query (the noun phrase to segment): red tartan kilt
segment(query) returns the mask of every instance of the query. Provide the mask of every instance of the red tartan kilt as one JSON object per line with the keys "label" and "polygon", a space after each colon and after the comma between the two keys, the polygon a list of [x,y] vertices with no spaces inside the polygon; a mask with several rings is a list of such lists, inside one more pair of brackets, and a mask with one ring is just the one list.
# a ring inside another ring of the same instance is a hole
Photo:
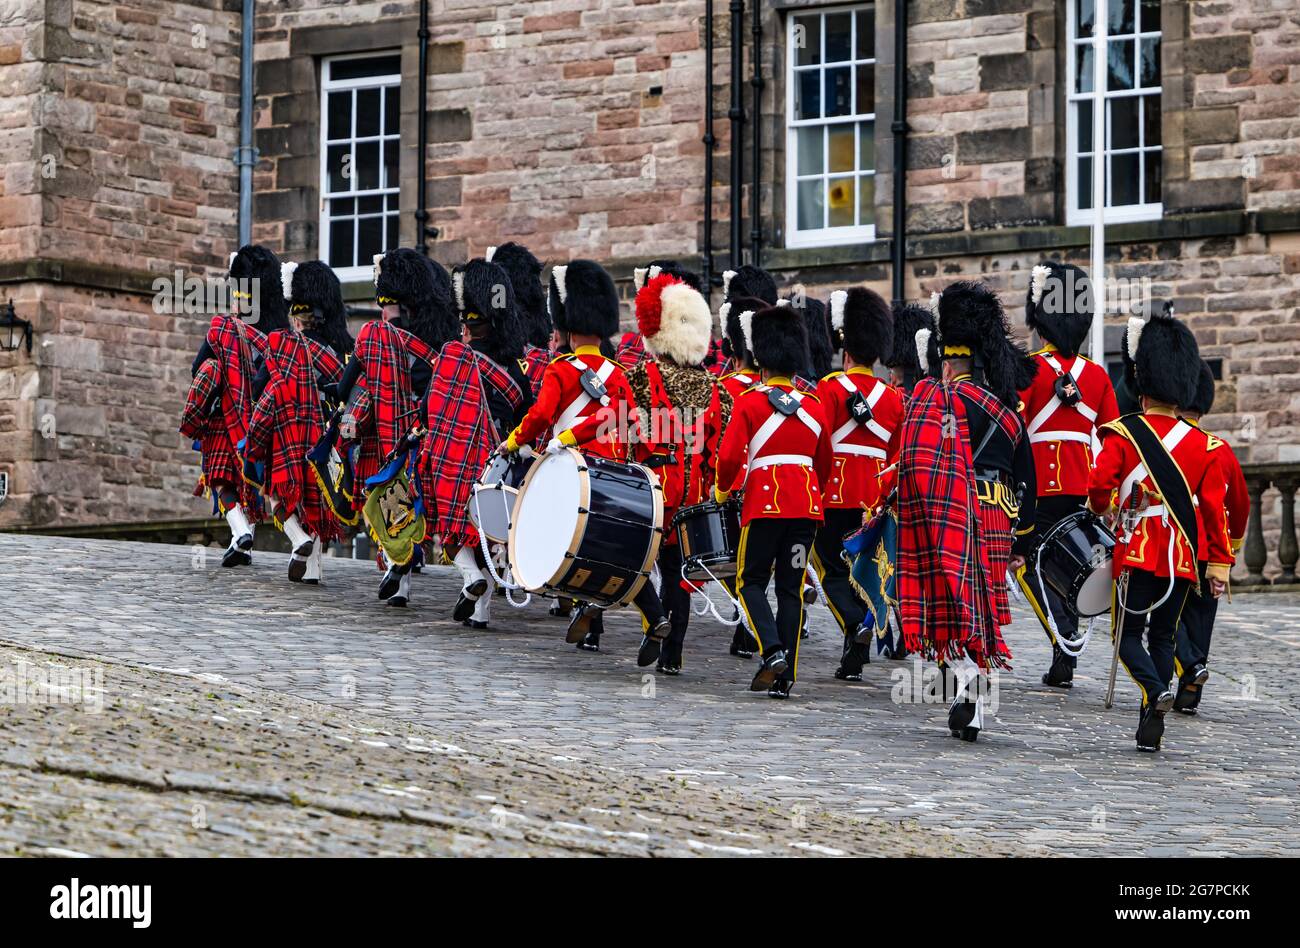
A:
{"label": "red tartan kilt", "polygon": [[1012,621],[1006,578],[1012,545],[1011,522],[1006,512],[1000,507],[980,501],[979,506],[982,540],[981,546],[984,556],[999,625],[1007,625]]}
{"label": "red tartan kilt", "polygon": [[209,424],[200,435],[200,442],[203,472],[206,483],[210,490],[222,486],[241,487],[243,483],[241,463],[224,429],[215,425]]}

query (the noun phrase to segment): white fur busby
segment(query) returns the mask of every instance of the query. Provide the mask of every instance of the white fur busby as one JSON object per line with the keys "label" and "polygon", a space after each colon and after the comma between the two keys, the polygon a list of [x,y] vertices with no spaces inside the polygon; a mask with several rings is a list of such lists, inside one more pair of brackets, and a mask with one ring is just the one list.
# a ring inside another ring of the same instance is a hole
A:
{"label": "white fur busby", "polygon": [[651,355],[666,357],[681,366],[696,366],[702,363],[710,348],[712,331],[712,317],[708,304],[698,291],[682,280],[665,271],[650,277],[635,297],[635,312],[638,328]]}
{"label": "white fur busby", "polygon": [[1092,323],[1095,306],[1091,281],[1079,267],[1048,260],[1032,268],[1026,302],[1025,316],[1026,326],[1065,355],[1076,355],[1088,335]]}
{"label": "white fur busby", "polygon": [[548,293],[548,308],[556,328],[563,332],[597,336],[605,340],[618,331],[620,304],[616,288],[609,274],[595,261],[579,259],[565,265],[558,265],[552,268]]}

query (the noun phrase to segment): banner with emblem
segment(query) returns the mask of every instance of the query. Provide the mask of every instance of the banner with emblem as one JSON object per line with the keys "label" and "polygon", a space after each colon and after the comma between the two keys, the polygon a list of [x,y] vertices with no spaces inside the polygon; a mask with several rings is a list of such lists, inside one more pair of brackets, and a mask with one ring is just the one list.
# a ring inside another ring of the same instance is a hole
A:
{"label": "banner with emblem", "polygon": [[890,611],[897,608],[896,577],[898,534],[898,517],[892,506],[886,505],[873,516],[867,525],[847,537],[844,542],[845,554],[851,562],[850,583],[865,603],[867,610],[866,623],[872,628],[878,654],[892,653],[895,645],[889,622]]}
{"label": "banner with emblem", "polygon": [[390,564],[401,566],[411,561],[416,546],[425,539],[426,525],[422,503],[416,492],[408,469],[412,450],[419,446],[419,437],[423,432],[416,431],[406,437],[378,473],[364,481],[367,493],[363,513],[370,536],[383,550]]}

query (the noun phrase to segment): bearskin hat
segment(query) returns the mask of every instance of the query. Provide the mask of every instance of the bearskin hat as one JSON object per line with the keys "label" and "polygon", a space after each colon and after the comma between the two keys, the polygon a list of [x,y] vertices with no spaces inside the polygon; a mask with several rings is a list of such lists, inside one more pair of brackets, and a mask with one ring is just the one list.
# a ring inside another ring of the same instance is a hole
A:
{"label": "bearskin hat", "polygon": [[1026,304],[1026,326],[1068,357],[1077,354],[1091,327],[1094,313],[1094,306],[1091,282],[1083,271],[1077,266],[1047,260],[1032,268]]}
{"label": "bearskin hat", "polygon": [[1205,415],[1211,413],[1216,395],[1216,386],[1212,370],[1206,361],[1202,359],[1198,381],[1196,396],[1192,403],[1186,406],[1185,410],[1198,415]]}
{"label": "bearskin hat", "polygon": [[332,268],[321,260],[302,263],[291,262],[283,264],[281,280],[291,316],[298,316],[305,325],[307,334],[329,346],[340,356],[353,351],[353,340],[348,330],[346,310],[339,281]]}
{"label": "bearskin hat", "polygon": [[793,307],[804,319],[808,342],[809,356],[805,368],[798,373],[815,382],[832,371],[835,350],[831,336],[828,309],[822,301],[800,291],[787,298],[779,299],[777,305]]}
{"label": "bearskin hat", "polygon": [[753,360],[747,334],[744,329],[745,321],[741,318],[747,313],[751,314],[767,307],[767,302],[755,297],[737,297],[724,302],[719,309],[719,315],[723,337],[722,342],[723,354],[734,362],[752,364]]}
{"label": "bearskin hat", "polygon": [[236,282],[235,293],[239,295],[245,293],[251,294],[251,311],[248,321],[253,324],[262,332],[268,334],[273,331],[289,329],[288,308],[281,279],[281,263],[274,252],[262,245],[246,245],[230,255],[229,277]]}
{"label": "bearskin hat", "polygon": [[673,276],[684,282],[699,293],[703,294],[703,286],[699,275],[683,266],[677,260],[662,259],[652,261],[645,267],[635,268],[633,274],[634,289],[637,293],[644,287],[647,281],[665,273]]}
{"label": "bearskin hat", "polygon": [[516,308],[525,331],[527,344],[543,349],[548,348],[553,327],[546,305],[546,292],[541,280],[543,265],[527,248],[518,243],[512,242],[495,247],[489,247],[485,259],[489,262],[501,267],[507,274],[512,285]]}
{"label": "bearskin hat", "polygon": [[894,317],[889,305],[877,292],[864,287],[854,287],[832,293],[830,299],[830,321],[832,341],[850,355],[859,365],[870,366],[886,357],[893,351],[894,337]]}
{"label": "bearskin hat", "polygon": [[471,326],[486,324],[488,329],[480,344],[483,352],[495,361],[503,364],[523,357],[525,338],[524,327],[518,313],[509,276],[502,267],[480,258],[454,268],[452,272],[453,291],[460,319]]}
{"label": "bearskin hat", "polygon": [[708,305],[700,293],[683,280],[665,271],[650,279],[637,293],[634,304],[637,325],[648,352],[657,357],[666,357],[681,366],[699,366],[709,351],[712,332],[712,315]]}
{"label": "bearskin hat", "polygon": [[918,332],[925,331],[928,339],[934,328],[933,316],[927,308],[917,304],[895,303],[893,307],[893,345],[882,357],[884,364],[892,369],[898,369],[903,377],[905,385],[910,389],[925,373],[917,351],[916,338]]}
{"label": "bearskin hat", "polygon": [[1013,408],[1019,405],[1018,393],[1032,382],[1038,366],[1022,345],[1013,341],[1002,304],[996,294],[984,284],[972,281],[960,281],[931,296],[931,309],[938,327],[934,336],[941,359],[971,357],[974,365],[973,377],[1005,404]]}
{"label": "bearskin hat", "polygon": [[612,278],[597,262],[580,259],[565,265],[554,266],[551,271],[548,292],[548,308],[557,329],[563,332],[597,336],[606,340],[618,331],[620,310],[619,298]]}
{"label": "bearskin hat", "polygon": [[756,365],[761,369],[786,375],[800,374],[806,371],[809,359],[806,321],[795,307],[778,305],[764,308],[752,313],[741,313],[740,320]]}
{"label": "bearskin hat", "polygon": [[1138,317],[1131,317],[1128,322],[1127,345],[1134,364],[1136,394],[1170,405],[1186,408],[1196,400],[1201,363],[1198,344],[1190,329],[1174,317],[1172,306],[1166,303],[1162,310],[1145,321]]}
{"label": "bearskin hat", "polygon": [[761,268],[751,265],[742,265],[739,269],[723,271],[723,294],[725,299],[732,299],[738,297],[755,297],[762,300],[769,306],[776,305],[778,297],[776,284],[771,274]]}
{"label": "bearskin hat", "polygon": [[399,325],[436,349],[459,336],[459,325],[453,302],[450,277],[443,266],[410,248],[398,248],[374,257],[376,300],[381,306],[396,303],[403,307],[403,316]]}

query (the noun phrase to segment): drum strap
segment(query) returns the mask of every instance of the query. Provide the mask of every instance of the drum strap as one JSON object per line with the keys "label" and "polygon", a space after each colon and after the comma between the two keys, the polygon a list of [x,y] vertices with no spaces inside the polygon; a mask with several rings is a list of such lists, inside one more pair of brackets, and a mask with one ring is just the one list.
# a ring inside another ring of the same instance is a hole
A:
{"label": "drum strap", "polygon": [[[554,425],[553,429],[556,435],[573,427],[582,418],[582,413],[594,399],[586,391],[581,391],[575,399],[561,412]],[[602,385],[607,383],[618,363],[607,360],[599,369],[594,370]],[[587,369],[586,365],[577,359],[571,361],[580,372]]]}
{"label": "drum strap", "polygon": [[[1090,433],[1055,430],[1044,431],[1040,430],[1059,408],[1065,408],[1058,395],[1054,394],[1051,398],[1029,423],[1026,428],[1030,443],[1037,443],[1053,441],[1075,441],[1089,444],[1093,449],[1094,456],[1099,453],[1100,447],[1094,433]],[[1091,424],[1095,424],[1098,412],[1081,400],[1070,407],[1081,415]],[[1076,355],[1068,373],[1077,386],[1086,363],[1084,357]],[[1044,353],[1043,358],[1059,377],[1067,373],[1059,362],[1051,353]]]}
{"label": "drum strap", "polygon": [[[847,443],[845,439],[860,426],[865,428],[878,438],[888,444],[893,432],[880,424],[872,417],[861,423],[851,418],[832,433],[831,440],[832,449],[835,453],[865,455],[883,460],[886,456],[885,450],[877,447]],[[888,387],[880,379],[873,379],[874,387],[866,396],[866,402],[869,409],[874,409]],[[856,394],[858,390],[856,386],[847,375],[841,375],[836,378],[850,395]]]}
{"label": "drum strap", "polygon": [[1198,548],[1199,530],[1193,497],[1185,477],[1173,456],[1173,451],[1193,428],[1181,419],[1160,439],[1142,415],[1125,415],[1115,424],[1134,446],[1142,460],[1122,481],[1120,497],[1129,497],[1134,485],[1149,477],[1163,498],[1165,510],[1177,530],[1183,534],[1194,556]]}

